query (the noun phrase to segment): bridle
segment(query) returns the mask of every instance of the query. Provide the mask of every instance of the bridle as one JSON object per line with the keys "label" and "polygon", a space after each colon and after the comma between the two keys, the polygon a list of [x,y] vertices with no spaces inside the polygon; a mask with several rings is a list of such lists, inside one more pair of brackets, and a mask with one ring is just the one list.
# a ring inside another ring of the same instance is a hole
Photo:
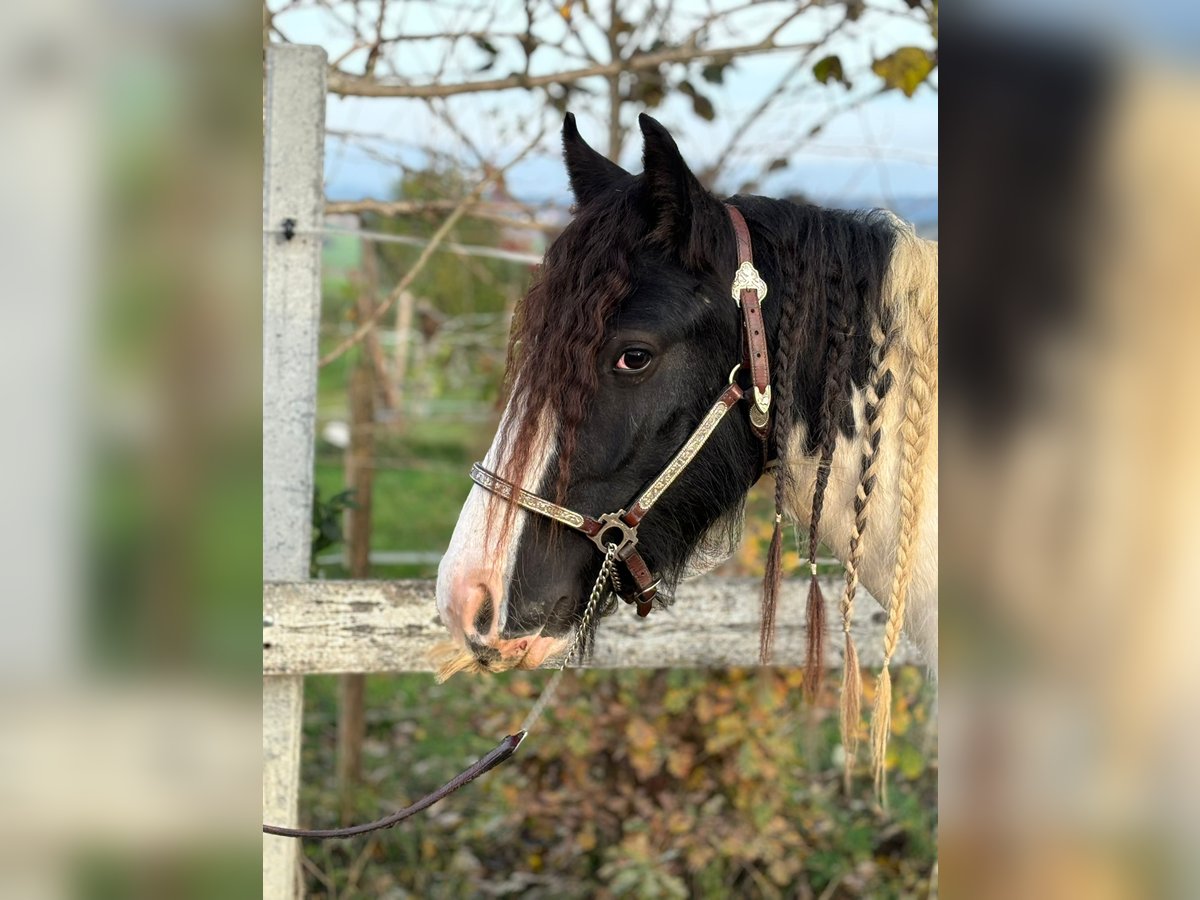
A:
{"label": "bridle", "polygon": [[[543,516],[582,534],[604,555],[615,544],[615,558],[624,564],[634,584],[627,590],[613,574],[614,588],[626,603],[636,603],[638,616],[648,616],[662,579],[653,574],[637,547],[639,527],[647,513],[694,459],[728,413],[744,398],[748,400],[750,427],[762,443],[764,466],[769,442],[771,396],[769,359],[760,303],[767,297],[767,286],[752,262],[752,246],[748,227],[740,211],[726,203],[736,238],[738,265],[731,285],[731,296],[740,309],[743,334],[743,358],[730,373],[729,382],[703,418],[670,461],[631,504],[595,518],[555,503],[508,481],[479,463],[473,464],[469,477],[479,486],[515,505]],[[744,390],[736,380],[740,369],[750,373],[750,386]]]}
{"label": "bridle", "polygon": [[[650,509],[694,459],[726,415],[744,398],[749,401],[749,423],[762,444],[765,469],[769,446],[771,397],[769,361],[760,305],[768,288],[753,264],[749,231],[740,210],[725,204],[736,234],[738,262],[732,285],[732,296],[740,309],[744,335],[743,357],[730,374],[729,381],[705,416],[665,467],[629,507],[593,518],[547,500],[505,480],[476,462],[469,475],[475,483],[512,503],[565,525],[591,539],[604,559],[572,643],[561,660],[557,671],[517,733],[505,737],[497,746],[443,786],[410,805],[374,822],[337,829],[299,829],[263,824],[264,833],[288,837],[316,839],[344,838],[389,828],[427,808],[509,759],[516,751],[550,699],[565,666],[578,650],[609,583],[626,602],[636,602],[639,617],[648,616],[661,579],[655,578],[637,548],[639,526]],[[634,589],[625,592],[614,568],[617,561],[624,563],[634,581]],[[739,370],[750,372],[750,386],[744,390],[736,381]]]}

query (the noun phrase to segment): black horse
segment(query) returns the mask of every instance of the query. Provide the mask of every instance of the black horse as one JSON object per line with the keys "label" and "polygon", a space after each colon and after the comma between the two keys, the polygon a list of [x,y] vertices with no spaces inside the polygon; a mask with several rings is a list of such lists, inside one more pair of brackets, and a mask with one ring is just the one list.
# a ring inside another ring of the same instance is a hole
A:
{"label": "black horse", "polygon": [[[766,446],[745,413],[730,414],[641,523],[637,550],[660,579],[655,604],[668,604],[679,579],[708,570],[732,552],[740,535],[745,495],[771,461],[782,514],[806,523],[812,548],[822,540],[848,567],[842,619],[848,624],[856,585],[861,581],[889,611],[888,660],[904,622],[932,661],[936,659],[936,248],[888,213],[852,213],[754,196],[717,200],[691,173],[669,133],[643,114],[644,173],[633,176],[586,145],[569,114],[563,128],[564,156],[577,207],[574,219],[546,252],[545,264],[515,318],[509,352],[507,408],[484,466],[517,486],[591,517],[619,509],[655,478],[700,422],[743,358],[742,315],[729,290],[739,257],[727,204],[737,208],[749,226],[754,263],[770,290],[761,304],[774,394]],[[438,573],[438,608],[461,650],[445,669],[534,667],[561,655],[572,641],[602,562],[596,545],[544,515],[534,515],[477,486],[467,501]],[[628,583],[632,574],[618,563],[618,578]]]}

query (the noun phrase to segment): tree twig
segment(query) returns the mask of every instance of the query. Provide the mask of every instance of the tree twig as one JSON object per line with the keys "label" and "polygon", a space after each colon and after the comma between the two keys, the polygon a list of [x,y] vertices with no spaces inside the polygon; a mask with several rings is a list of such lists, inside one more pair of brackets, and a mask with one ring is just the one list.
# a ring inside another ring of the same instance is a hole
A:
{"label": "tree twig", "polygon": [[[325,207],[325,215],[373,213],[387,217],[418,215],[434,212],[452,212],[459,204],[454,200],[412,201],[386,201],[374,199],[364,199],[351,201],[328,201]],[[539,222],[534,217],[535,209],[526,205],[520,210],[529,218],[509,215],[495,211],[492,204],[476,203],[467,206],[464,216],[494,223],[502,226],[544,232],[556,231],[558,226]]]}
{"label": "tree twig", "polygon": [[760,103],[748,113],[737,127],[733,129],[727,142],[714,161],[706,166],[701,179],[710,185],[720,173],[741,141],[749,135],[752,127],[774,104],[782,94],[783,89],[788,82],[804,69],[812,55],[840,30],[850,18],[846,15],[822,35],[820,39],[807,51],[799,56],[794,63],[779,80],[774,89],[767,94]]}
{"label": "tree twig", "polygon": [[644,53],[602,64],[567,71],[534,76],[516,75],[490,80],[471,81],[454,84],[399,84],[358,77],[339,70],[332,70],[328,77],[328,89],[330,93],[347,96],[412,97],[442,97],[468,93],[479,93],[512,89],[541,87],[556,83],[572,82],[595,76],[609,76],[620,72],[655,68],[665,63],[684,62],[726,56],[743,56],[767,52],[814,49],[814,42],[778,44],[774,41],[774,31],[771,37],[755,43],[730,47],[709,49],[698,47],[692,40],[681,46],[650,53]]}

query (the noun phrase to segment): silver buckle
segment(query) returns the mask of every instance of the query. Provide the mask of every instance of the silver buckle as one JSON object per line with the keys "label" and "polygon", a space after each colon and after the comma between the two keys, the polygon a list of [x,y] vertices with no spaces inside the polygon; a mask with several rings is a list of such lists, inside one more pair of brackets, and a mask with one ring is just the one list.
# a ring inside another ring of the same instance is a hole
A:
{"label": "silver buckle", "polygon": [[767,285],[751,262],[747,260],[742,262],[735,273],[732,285],[732,297],[740,309],[740,295],[743,290],[752,290],[757,291],[760,303],[765,300],[768,292]]}

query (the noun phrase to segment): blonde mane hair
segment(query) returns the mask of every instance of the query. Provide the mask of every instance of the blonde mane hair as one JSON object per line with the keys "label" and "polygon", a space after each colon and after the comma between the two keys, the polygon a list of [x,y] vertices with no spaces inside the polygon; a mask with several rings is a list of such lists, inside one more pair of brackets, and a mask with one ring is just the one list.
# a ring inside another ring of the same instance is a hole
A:
{"label": "blonde mane hair", "polygon": [[891,719],[891,663],[903,629],[910,587],[917,562],[917,549],[925,503],[926,473],[931,441],[936,432],[938,379],[937,244],[918,237],[909,225],[898,223],[896,242],[884,285],[883,301],[891,321],[886,334],[877,323],[872,323],[872,375],[866,394],[867,410],[860,481],[857,489],[851,547],[846,564],[847,587],[841,604],[846,645],[846,671],[842,691],[841,719],[848,783],[857,745],[857,729],[861,699],[861,682],[850,627],[853,602],[869,519],[867,513],[877,474],[875,470],[881,439],[882,407],[887,402],[900,403],[900,468],[898,481],[899,531],[887,608],[882,667],[877,681],[870,730],[871,761],[875,787],[880,799],[886,802],[885,764]]}

